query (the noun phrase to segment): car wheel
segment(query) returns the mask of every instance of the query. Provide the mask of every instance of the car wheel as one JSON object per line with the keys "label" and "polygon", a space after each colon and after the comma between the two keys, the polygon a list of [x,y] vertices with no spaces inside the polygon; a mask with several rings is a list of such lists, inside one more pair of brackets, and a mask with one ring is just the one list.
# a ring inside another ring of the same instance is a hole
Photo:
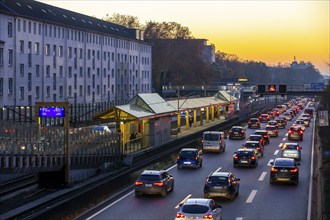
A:
{"label": "car wheel", "polygon": [[298,185],[299,180],[298,179],[294,181],[294,185]]}
{"label": "car wheel", "polygon": [[139,197],[140,196],[143,194],[140,192],[136,192],[135,190],[135,196]]}
{"label": "car wheel", "polygon": [[255,169],[258,165],[258,163],[255,163],[254,166]]}
{"label": "car wheel", "polygon": [[177,165],[177,169],[181,169],[182,167],[179,165]]}
{"label": "car wheel", "polygon": [[238,196],[239,194],[239,189],[238,187],[236,194],[235,192],[235,196]]}
{"label": "car wheel", "polygon": [[225,148],[227,147],[223,147],[222,152],[225,152]]}
{"label": "car wheel", "polygon": [[168,191],[173,192],[174,188],[174,180],[171,187],[172,188]]}
{"label": "car wheel", "polygon": [[167,192],[165,188],[164,190],[161,194],[162,197],[166,197],[167,196]]}
{"label": "car wheel", "polygon": [[234,164],[233,167],[236,168],[239,166],[236,164]]}
{"label": "car wheel", "polygon": [[270,184],[274,184],[274,181],[271,177],[270,180]]}

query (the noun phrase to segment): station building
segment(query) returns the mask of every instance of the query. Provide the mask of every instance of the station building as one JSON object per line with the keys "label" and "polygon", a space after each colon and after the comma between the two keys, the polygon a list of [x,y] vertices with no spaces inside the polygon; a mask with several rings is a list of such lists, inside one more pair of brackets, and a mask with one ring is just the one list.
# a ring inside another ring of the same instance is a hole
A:
{"label": "station building", "polygon": [[151,93],[151,71],[152,63],[151,56],[152,48],[151,44],[144,41],[142,30],[131,29],[92,17],[31,0],[0,0],[0,107],[9,106],[34,106],[34,102],[68,102],[72,104],[106,102],[113,106],[125,104],[138,93]]}

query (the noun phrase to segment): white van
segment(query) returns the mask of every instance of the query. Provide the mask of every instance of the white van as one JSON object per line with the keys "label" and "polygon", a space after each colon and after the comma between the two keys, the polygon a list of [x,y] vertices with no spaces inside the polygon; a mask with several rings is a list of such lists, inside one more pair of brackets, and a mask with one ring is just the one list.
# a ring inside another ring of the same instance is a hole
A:
{"label": "white van", "polygon": [[216,152],[221,153],[219,152],[224,152],[225,150],[226,145],[224,132],[216,131],[206,131],[203,133],[203,137],[202,144],[203,144],[202,149],[204,153],[207,152]]}

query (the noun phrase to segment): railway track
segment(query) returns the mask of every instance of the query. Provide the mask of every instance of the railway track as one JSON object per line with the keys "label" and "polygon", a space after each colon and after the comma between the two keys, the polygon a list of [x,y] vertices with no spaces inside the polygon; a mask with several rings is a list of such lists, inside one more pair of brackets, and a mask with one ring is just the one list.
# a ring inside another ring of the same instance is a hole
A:
{"label": "railway track", "polygon": [[0,196],[1,200],[0,201],[4,199],[3,198],[9,197],[11,197],[9,196],[17,193],[32,186],[37,185],[38,182],[37,177],[34,173],[33,175],[30,175],[19,178],[11,181],[0,184]]}

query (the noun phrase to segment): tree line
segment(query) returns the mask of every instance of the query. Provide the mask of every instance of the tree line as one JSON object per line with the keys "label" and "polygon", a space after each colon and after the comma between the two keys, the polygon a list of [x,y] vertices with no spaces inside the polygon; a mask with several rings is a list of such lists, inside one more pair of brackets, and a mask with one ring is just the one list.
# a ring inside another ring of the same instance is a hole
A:
{"label": "tree line", "polygon": [[238,78],[247,78],[249,82],[258,83],[282,83],[294,85],[300,85],[318,81],[324,78],[313,64],[309,63],[308,67],[303,69],[294,69],[289,66],[281,66],[271,67],[260,61],[242,60],[235,54],[229,54],[222,51],[215,52],[216,59],[214,63],[210,65],[204,62],[200,56],[202,48],[194,44],[189,44],[189,39],[195,39],[188,27],[185,27],[175,22],[160,22],[148,21],[144,24],[140,23],[138,17],[114,13],[112,16],[107,15],[103,19],[107,21],[131,28],[139,29],[144,31],[144,39],[153,45],[152,56],[153,63],[152,68],[152,81],[154,89],[158,92],[162,85],[206,85],[229,82],[236,82]]}

